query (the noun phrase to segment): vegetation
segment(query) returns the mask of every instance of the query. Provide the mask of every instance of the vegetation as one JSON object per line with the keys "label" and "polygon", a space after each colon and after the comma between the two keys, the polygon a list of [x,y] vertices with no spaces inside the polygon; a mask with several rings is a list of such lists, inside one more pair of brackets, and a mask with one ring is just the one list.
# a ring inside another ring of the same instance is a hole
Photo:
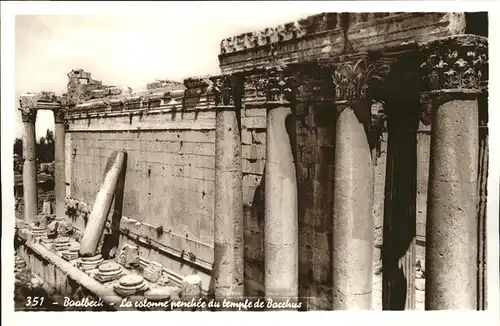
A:
{"label": "vegetation", "polygon": [[[37,163],[49,163],[54,161],[55,154],[54,151],[54,134],[52,130],[48,129],[47,128],[45,136],[40,137],[40,138],[36,145],[35,152],[36,150]],[[15,155],[16,154],[21,158],[23,154],[23,142],[21,138],[16,138],[14,142],[13,150]]]}
{"label": "vegetation", "polygon": [[[35,150],[37,161],[37,165],[44,163],[50,163],[54,161],[55,157],[55,151],[54,134],[52,130],[48,129],[47,128],[45,136],[40,137],[40,138],[36,144]],[[23,141],[19,138],[16,138],[13,145],[13,149],[14,155],[18,155],[14,159],[14,172],[17,174],[22,174]]]}

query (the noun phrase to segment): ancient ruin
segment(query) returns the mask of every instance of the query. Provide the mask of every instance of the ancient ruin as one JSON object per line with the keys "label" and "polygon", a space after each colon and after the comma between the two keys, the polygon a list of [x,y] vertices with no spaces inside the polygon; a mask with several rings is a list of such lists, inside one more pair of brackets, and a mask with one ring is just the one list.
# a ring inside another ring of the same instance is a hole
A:
{"label": "ancient ruin", "polygon": [[[50,92],[24,94],[20,101],[23,124],[23,173],[24,219],[16,222],[16,273],[26,267],[43,279],[46,290],[77,298],[89,296],[101,298],[113,310],[123,297],[174,298],[268,298],[303,302],[301,310],[381,309],[388,310],[486,309],[486,186],[488,158],[488,26],[486,13],[323,13],[278,26],[223,39],[219,56],[221,75],[186,78],[182,83],[162,79],[149,84],[143,91],[103,84],[81,68],[68,73],[68,93],[60,96]],[[35,120],[37,110],[53,110],[55,119],[55,215],[38,215],[35,158]]]}

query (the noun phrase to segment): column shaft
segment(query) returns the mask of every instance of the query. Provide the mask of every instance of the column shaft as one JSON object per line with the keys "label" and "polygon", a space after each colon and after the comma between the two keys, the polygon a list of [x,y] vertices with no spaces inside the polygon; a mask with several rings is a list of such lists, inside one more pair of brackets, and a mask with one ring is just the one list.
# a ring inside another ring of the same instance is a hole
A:
{"label": "column shaft", "polygon": [[487,198],[488,161],[488,126],[481,126],[479,132],[480,145],[479,148],[478,191],[479,195],[478,214],[478,296],[478,310],[487,310],[487,263],[486,259],[487,255],[487,250],[486,246],[487,240],[486,233],[487,235],[487,220],[486,216]]}
{"label": "column shaft", "polygon": [[65,216],[65,199],[66,195],[65,164],[65,129],[64,120],[56,115],[62,114],[58,112],[54,112],[55,118],[55,173],[54,171],[55,184],[56,216],[61,217]]}
{"label": "column shaft", "polygon": [[426,232],[426,279],[425,306],[426,310],[461,309],[476,309],[477,286],[477,190],[478,152],[478,107],[477,100],[448,100],[435,108],[431,134],[431,151]]}
{"label": "column shaft", "polygon": [[416,225],[416,176],[417,162],[416,139],[416,123],[414,128],[407,126],[397,126],[398,121],[390,120],[388,131],[387,168],[384,222],[383,259],[383,310],[408,310],[415,309],[415,247]]}
{"label": "column shaft", "polygon": [[474,35],[455,35],[420,45],[425,61],[420,65],[427,90],[421,96],[431,98],[430,106],[432,114],[430,165],[428,191],[426,231],[426,269],[425,306],[426,310],[464,309],[477,309],[478,247],[478,222],[477,218],[478,192],[479,115],[478,98],[481,93],[481,84],[488,79],[488,41],[485,37]]}
{"label": "column shaft", "polygon": [[213,277],[215,297],[219,299],[231,297],[239,299],[244,295],[243,277],[244,265],[243,203],[242,180],[241,141],[237,113],[234,106],[218,106],[216,116],[215,147],[215,202],[214,225],[214,254]]}
{"label": "column shaft", "polygon": [[125,166],[125,153],[114,151],[108,160],[104,174],[104,176],[95,199],[93,207],[81,240],[80,253],[81,257],[88,257],[96,255],[99,251],[98,246],[102,236],[106,222],[120,177]]}
{"label": "column shaft", "polygon": [[333,224],[333,306],[334,310],[351,309],[371,309],[372,300],[373,234],[373,219],[372,214],[374,178],[371,157],[371,152],[363,125],[350,107],[345,107],[338,115],[336,127],[334,181]]}
{"label": "column shaft", "polygon": [[487,219],[486,215],[487,203],[487,187],[488,173],[489,157],[488,152],[489,148],[488,143],[488,93],[484,92],[478,99],[479,113],[479,144],[478,189],[478,198],[479,202],[478,207],[478,310],[487,310],[487,247],[487,238]]}
{"label": "column shaft", "polygon": [[295,298],[298,294],[298,216],[296,171],[290,138],[286,128],[285,121],[291,114],[291,108],[283,106],[269,108],[267,115],[265,184],[265,293],[267,298]]}
{"label": "column shaft", "polygon": [[24,161],[23,166],[23,189],[24,211],[25,220],[30,223],[37,214],[37,182],[36,159],[36,143],[35,128],[36,110],[32,109],[22,113],[23,117],[23,157]]}

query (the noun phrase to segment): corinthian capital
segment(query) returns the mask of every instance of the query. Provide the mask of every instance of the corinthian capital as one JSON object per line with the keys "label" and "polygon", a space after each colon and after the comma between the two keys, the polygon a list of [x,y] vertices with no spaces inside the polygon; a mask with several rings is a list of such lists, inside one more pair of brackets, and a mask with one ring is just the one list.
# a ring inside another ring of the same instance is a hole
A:
{"label": "corinthian capital", "polygon": [[374,60],[366,53],[357,53],[359,54],[345,55],[319,61],[320,65],[330,70],[333,83],[335,87],[335,101],[368,100],[373,89],[380,86],[390,70],[390,64],[382,60]]}
{"label": "corinthian capital", "polygon": [[38,94],[32,93],[28,93],[21,95],[19,100],[21,109],[22,110],[36,109],[37,105],[38,98]]}
{"label": "corinthian capital", "polygon": [[32,108],[30,108],[20,109],[22,117],[22,122],[28,123],[32,123],[34,124],[36,120],[36,116],[37,112],[36,109]]}
{"label": "corinthian capital", "polygon": [[65,110],[63,109],[55,109],[54,111],[53,109],[54,118],[54,122],[57,124],[64,124],[65,122]]}
{"label": "corinthian capital", "polygon": [[420,50],[424,57],[424,61],[420,67],[421,69],[424,91],[434,91],[476,93],[480,93],[481,81],[487,80],[488,48],[487,38],[475,35],[457,35],[440,39],[420,45]]}
{"label": "corinthian capital", "polygon": [[292,85],[293,77],[283,70],[278,68],[273,68],[266,71],[257,84],[258,90],[262,91],[265,95],[267,102],[286,103],[291,102],[292,89]]}
{"label": "corinthian capital", "polygon": [[234,106],[235,104],[234,100],[237,84],[236,76],[232,75],[221,75],[215,76],[209,78],[212,83],[212,91],[215,96],[215,104],[218,106]]}

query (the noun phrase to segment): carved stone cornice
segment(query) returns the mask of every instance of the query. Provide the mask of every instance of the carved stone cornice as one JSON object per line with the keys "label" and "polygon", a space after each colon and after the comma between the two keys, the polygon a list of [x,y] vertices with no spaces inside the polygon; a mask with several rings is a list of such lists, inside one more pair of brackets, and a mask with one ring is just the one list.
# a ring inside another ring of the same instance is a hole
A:
{"label": "carved stone cornice", "polygon": [[272,27],[266,28],[262,30],[246,33],[227,38],[221,41],[220,48],[220,53],[223,55],[246,50],[254,48],[302,38],[307,35],[311,35],[323,32],[337,28],[339,24],[338,22],[337,13],[321,13],[323,14],[314,15],[292,22]]}
{"label": "carved stone cornice", "polygon": [[208,79],[212,82],[211,90],[215,98],[214,98],[216,106],[235,106],[235,100],[237,85],[237,77],[233,75],[220,75],[218,76],[213,76]]}
{"label": "carved stone cornice", "polygon": [[30,123],[34,124],[36,121],[37,110],[34,108],[24,108],[19,111],[21,111],[22,121],[24,123]]}
{"label": "carved stone cornice", "polygon": [[319,65],[330,70],[332,81],[335,87],[335,102],[346,102],[364,100],[369,100],[375,88],[380,87],[390,70],[390,65],[388,61],[384,60],[375,60],[369,53],[357,53],[319,60]]}
{"label": "carved stone cornice", "polygon": [[420,45],[420,51],[424,57],[424,61],[420,66],[422,70],[423,92],[480,93],[482,84],[488,79],[488,47],[487,38],[475,35],[457,35],[440,39]]}

